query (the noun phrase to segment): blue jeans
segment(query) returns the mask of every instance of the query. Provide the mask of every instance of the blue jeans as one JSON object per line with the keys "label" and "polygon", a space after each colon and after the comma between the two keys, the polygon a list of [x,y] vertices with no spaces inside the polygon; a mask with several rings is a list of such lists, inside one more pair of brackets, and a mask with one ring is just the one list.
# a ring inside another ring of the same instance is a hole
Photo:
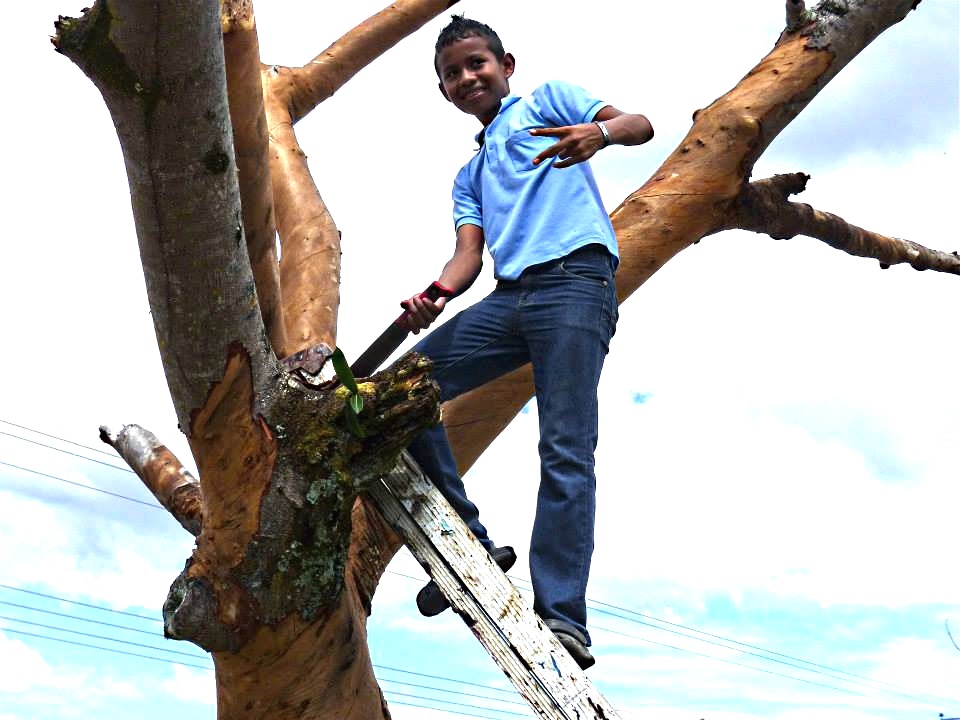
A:
{"label": "blue jeans", "polygon": [[[594,544],[595,498],[594,454],[598,436],[597,385],[618,316],[612,257],[602,245],[587,245],[560,259],[528,268],[517,281],[500,281],[492,293],[435,330],[414,348],[434,361],[434,377],[440,387],[442,401],[449,400],[531,361],[533,367],[540,428],[541,476],[529,558],[536,610],[541,617],[561,619],[587,635],[585,594]],[[420,433],[409,451],[488,551],[494,547],[479,519],[478,508],[468,499],[442,424]]]}

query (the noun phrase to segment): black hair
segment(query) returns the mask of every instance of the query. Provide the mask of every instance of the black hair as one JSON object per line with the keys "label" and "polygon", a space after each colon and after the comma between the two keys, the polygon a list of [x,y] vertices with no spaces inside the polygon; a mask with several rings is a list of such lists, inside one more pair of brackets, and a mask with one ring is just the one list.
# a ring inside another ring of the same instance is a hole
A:
{"label": "black hair", "polygon": [[436,68],[437,61],[441,51],[456,42],[471,37],[479,37],[486,38],[488,47],[498,61],[502,61],[506,53],[498,35],[489,25],[467,18],[462,15],[453,15],[447,26],[443,28],[436,41],[434,63]]}

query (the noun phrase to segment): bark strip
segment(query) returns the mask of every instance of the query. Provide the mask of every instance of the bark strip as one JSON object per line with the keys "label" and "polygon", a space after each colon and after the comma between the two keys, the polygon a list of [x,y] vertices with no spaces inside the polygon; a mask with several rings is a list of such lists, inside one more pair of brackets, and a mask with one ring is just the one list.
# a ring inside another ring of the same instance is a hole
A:
{"label": "bark strip", "polygon": [[244,232],[260,309],[271,345],[278,358],[287,355],[286,329],[282,312],[269,154],[269,142],[261,81],[258,37],[252,4],[247,0],[227,0],[220,9],[230,117],[233,130],[233,144],[238,173]]}
{"label": "bark strip", "polygon": [[104,426],[100,426],[100,439],[110,445],[140,478],[162,506],[189,532],[195,536],[200,534],[202,522],[202,501],[199,481],[185,469],[176,456],[149,431],[137,425],[127,425],[116,435]]}
{"label": "bark strip", "polygon": [[788,201],[788,196],[803,191],[809,177],[800,172],[789,175],[781,175],[747,184],[725,221],[722,229],[743,229],[769,235],[775,239],[789,239],[799,235],[811,237],[852,255],[876,259],[884,269],[895,264],[906,263],[917,270],[931,270],[960,275],[960,257],[957,252],[950,253],[934,250],[909,240],[887,236],[858,227],[833,214],[817,210],[806,204]]}

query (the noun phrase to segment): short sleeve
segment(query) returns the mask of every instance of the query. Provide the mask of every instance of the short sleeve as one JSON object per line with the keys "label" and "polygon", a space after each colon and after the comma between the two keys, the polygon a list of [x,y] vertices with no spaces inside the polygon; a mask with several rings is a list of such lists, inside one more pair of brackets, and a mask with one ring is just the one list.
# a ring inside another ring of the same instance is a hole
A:
{"label": "short sleeve", "polygon": [[533,92],[533,98],[541,114],[545,120],[558,126],[572,125],[592,121],[598,112],[609,104],[594,97],[582,88],[562,81],[547,81]]}
{"label": "short sleeve", "polygon": [[453,189],[453,213],[456,230],[464,224],[473,224],[482,228],[482,208],[479,194],[475,191],[468,165],[460,170],[455,179]]}

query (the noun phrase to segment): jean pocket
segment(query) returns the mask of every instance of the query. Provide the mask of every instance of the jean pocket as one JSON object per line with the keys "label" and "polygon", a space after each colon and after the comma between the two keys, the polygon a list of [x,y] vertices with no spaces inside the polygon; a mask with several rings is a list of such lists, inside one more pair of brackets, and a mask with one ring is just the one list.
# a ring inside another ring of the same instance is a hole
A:
{"label": "jean pocket", "polygon": [[567,276],[594,283],[606,287],[612,282],[612,273],[609,260],[599,255],[591,260],[576,258],[567,258],[562,261],[559,266],[562,272]]}

